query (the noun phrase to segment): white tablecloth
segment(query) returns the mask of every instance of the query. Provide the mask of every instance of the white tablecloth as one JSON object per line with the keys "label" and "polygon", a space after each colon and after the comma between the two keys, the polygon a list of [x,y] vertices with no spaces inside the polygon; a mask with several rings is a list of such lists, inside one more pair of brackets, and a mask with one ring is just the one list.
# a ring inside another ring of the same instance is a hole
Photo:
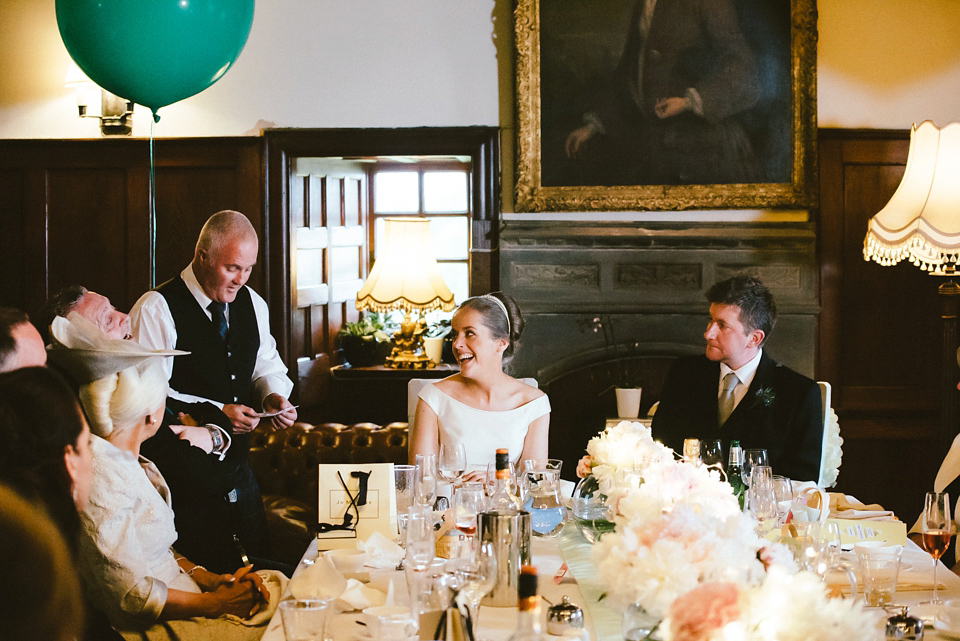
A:
{"label": "white tablecloth", "polygon": [[[533,564],[537,567],[541,594],[552,603],[560,602],[564,595],[584,609],[586,628],[592,641],[613,641],[622,639],[619,613],[599,599],[605,589],[595,580],[595,569],[590,560],[590,545],[582,537],[572,523],[568,523],[562,535],[556,539],[533,538]],[[504,641],[511,635],[516,623],[516,607],[497,608],[482,606],[479,618],[478,638],[488,641]],[[928,623],[925,638],[958,640],[960,636],[941,635],[931,625],[940,606],[918,604],[932,596],[931,591],[906,591],[897,593],[896,602],[910,607],[911,614],[922,617]],[[363,629],[357,622],[359,612],[346,612],[335,614],[327,634],[335,641],[354,641]],[[907,547],[904,558],[913,573],[932,572],[932,561],[912,540]],[[944,600],[960,598],[960,578],[941,564],[937,573],[938,582],[945,587],[940,589],[940,595]],[[284,641],[282,625],[278,611],[271,621],[263,637],[263,641]],[[554,580],[565,559],[569,570],[562,579]],[[304,554],[305,559],[316,558],[317,552],[313,545]],[[545,618],[546,610],[545,603],[542,611]]]}

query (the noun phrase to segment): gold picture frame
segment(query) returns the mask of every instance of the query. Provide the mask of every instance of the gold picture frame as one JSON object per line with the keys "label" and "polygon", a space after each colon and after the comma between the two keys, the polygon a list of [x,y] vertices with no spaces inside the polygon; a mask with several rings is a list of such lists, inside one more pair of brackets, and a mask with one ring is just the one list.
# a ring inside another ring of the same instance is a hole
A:
{"label": "gold picture frame", "polygon": [[[644,0],[517,0],[515,12],[517,132],[515,207],[516,212],[567,211],[658,210],[809,207],[814,204],[816,187],[816,68],[817,16],[815,0],[661,0],[652,16],[646,15],[648,37],[665,24],[664,11],[681,4],[682,16],[713,11],[740,29],[756,78],[754,105],[721,121],[742,129],[750,147],[750,169],[737,173],[743,162],[712,161],[731,155],[667,151],[645,157],[624,141],[651,139],[623,137],[605,131],[594,139],[606,139],[628,153],[594,151],[593,162],[567,156],[569,132],[595,120],[589,100],[611,97],[607,104],[628,104],[624,99],[615,102],[617,73],[624,79],[618,95],[634,97],[633,109],[644,103],[635,87],[652,85],[634,83],[634,94],[627,93],[630,40],[639,29]],[[713,44],[682,52],[683,73],[698,79],[727,63]],[[671,33],[661,51],[648,47],[643,56],[658,63],[667,58],[672,43],[682,42],[685,36]],[[673,168],[666,158],[703,165],[702,171]],[[708,87],[695,95],[705,112],[713,108]],[[656,78],[652,63],[635,65],[649,78]],[[681,30],[704,29],[701,25],[674,27]],[[649,117],[651,131],[662,122]],[[698,111],[683,115],[691,123]],[[667,182],[660,176],[674,170]],[[645,145],[662,151],[665,146]]]}

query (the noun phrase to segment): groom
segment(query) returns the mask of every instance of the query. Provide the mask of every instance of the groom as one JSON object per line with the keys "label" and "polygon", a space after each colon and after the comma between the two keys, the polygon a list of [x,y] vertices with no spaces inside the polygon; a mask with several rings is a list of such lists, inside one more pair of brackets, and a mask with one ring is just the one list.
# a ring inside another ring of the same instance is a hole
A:
{"label": "groom", "polygon": [[759,280],[742,275],[714,284],[706,294],[710,305],[710,320],[704,335],[706,342],[706,355],[676,359],[669,371],[652,424],[653,437],[680,453],[684,438],[721,439],[727,449],[731,440],[739,440],[743,448],[763,448],[767,450],[773,473],[798,480],[818,480],[822,443],[823,425],[820,390],[814,381],[776,362],[765,353],[762,347],[776,321],[776,307],[771,293]]}

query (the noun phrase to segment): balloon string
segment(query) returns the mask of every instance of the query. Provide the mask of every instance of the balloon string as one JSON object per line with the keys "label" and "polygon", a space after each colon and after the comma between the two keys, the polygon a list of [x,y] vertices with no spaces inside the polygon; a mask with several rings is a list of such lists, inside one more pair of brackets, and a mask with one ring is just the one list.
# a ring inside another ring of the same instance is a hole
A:
{"label": "balloon string", "polygon": [[155,174],[154,131],[155,119],[151,119],[150,128],[149,157],[149,249],[148,254],[150,266],[149,264],[150,289],[156,288],[156,197]]}

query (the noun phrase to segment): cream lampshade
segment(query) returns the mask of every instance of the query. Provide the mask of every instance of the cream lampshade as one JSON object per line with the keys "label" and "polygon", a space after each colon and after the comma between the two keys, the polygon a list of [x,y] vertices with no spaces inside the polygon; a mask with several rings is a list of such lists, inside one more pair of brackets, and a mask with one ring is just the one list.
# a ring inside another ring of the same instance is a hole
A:
{"label": "cream lampshade", "polygon": [[912,128],[906,168],[902,181],[887,205],[870,220],[864,244],[864,257],[885,265],[893,265],[905,259],[927,271],[948,273],[952,271],[960,255],[960,123],[952,123],[939,130],[930,120]]}
{"label": "cream lampshade", "polygon": [[[429,219],[413,217],[385,218],[383,248],[362,288],[357,295],[356,309],[378,312],[404,310],[405,316],[400,329],[394,336],[395,346],[387,360],[387,366],[396,368],[421,369],[433,367],[433,362],[422,350],[422,335],[427,328],[423,315],[426,311],[438,310],[451,311],[455,308],[454,297],[441,276],[429,242]],[[415,323],[411,318],[411,312],[419,312],[420,318]]]}
{"label": "cream lampshade", "polygon": [[[893,265],[905,259],[934,275],[954,276],[960,251],[960,123],[951,123],[939,130],[931,120],[912,127],[906,167],[902,181],[886,206],[869,221],[863,249],[865,260],[873,260],[884,266]],[[955,386],[960,375],[954,355],[957,348],[958,318],[960,311],[960,287],[951,279],[938,287],[943,325],[943,348],[941,361],[941,406],[938,445],[943,455],[948,450],[956,431],[957,397]]]}

